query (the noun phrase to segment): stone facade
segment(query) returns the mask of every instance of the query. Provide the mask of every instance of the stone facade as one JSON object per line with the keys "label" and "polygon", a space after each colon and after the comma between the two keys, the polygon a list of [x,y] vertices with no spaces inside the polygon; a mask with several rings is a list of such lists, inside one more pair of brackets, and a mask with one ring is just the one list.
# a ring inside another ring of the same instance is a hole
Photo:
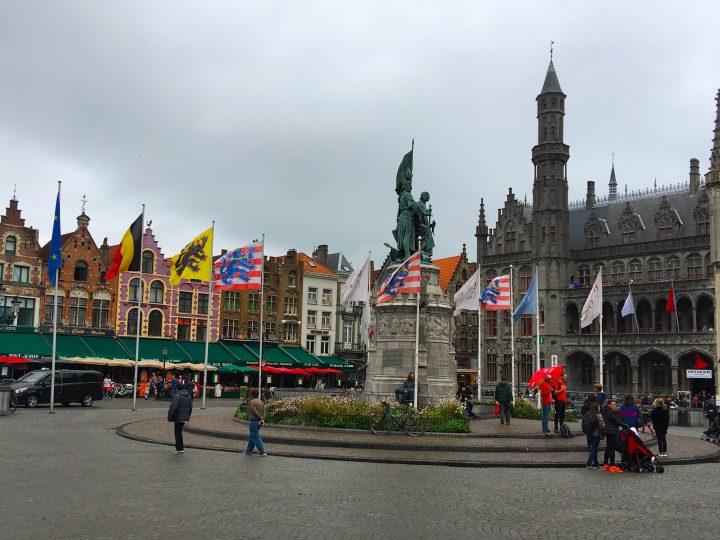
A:
{"label": "stone facade", "polygon": [[[147,337],[169,338],[178,340],[204,342],[206,338],[208,312],[210,308],[210,317],[209,340],[214,341],[219,339],[220,292],[213,292],[211,303],[209,297],[209,283],[192,280],[183,280],[175,287],[171,287],[169,282],[170,272],[168,263],[151,229],[147,227],[143,237],[142,272],[142,288],[139,281],[140,277],[138,272],[123,272],[111,281],[117,297],[116,332],[118,336],[135,336],[137,331],[137,313],[139,296],[141,313],[140,322],[140,335]],[[113,246],[108,249],[108,257],[111,261],[118,246]]]}
{"label": "stone facade", "polygon": [[[263,314],[264,341],[277,342],[290,345],[299,345],[301,341],[300,316],[302,312],[303,264],[295,250],[289,250],[284,257],[264,257],[264,294],[265,306]],[[260,291],[223,291],[222,296],[221,318],[222,338],[227,339],[259,340]]]}
{"label": "stone facade", "polygon": [[[57,296],[57,307],[58,313],[57,324],[59,333],[111,335],[115,322],[114,297],[111,292],[110,284],[105,281],[104,277],[107,270],[107,265],[102,252],[94,240],[88,228],[90,220],[84,211],[77,218],[77,227],[74,231],[61,236],[61,248],[63,263],[59,273]],[[44,291],[42,295],[40,329],[46,332],[52,331],[55,289],[50,283],[45,266],[42,276]],[[47,262],[51,244],[47,243],[41,250],[41,260]]]}
{"label": "stone facade", "polygon": [[[608,196],[596,197],[594,182],[589,182],[585,201],[568,203],[567,166],[569,147],[564,142],[565,97],[551,61],[542,91],[538,97],[538,143],[532,150],[534,175],[532,204],[517,200],[511,189],[492,229],[487,226],[483,201],[476,230],[478,259],[485,282],[497,275],[513,273],[516,305],[527,289],[536,269],[539,274],[540,334],[545,339],[540,349],[539,365],[550,365],[551,355],[557,355],[569,373],[569,385],[572,390],[587,391],[600,379],[599,346],[599,320],[581,331],[579,324],[581,311],[595,277],[602,268],[603,282],[603,379],[606,390],[616,394],[714,389],[714,380],[687,380],[685,372],[699,358],[714,368],[716,359],[714,269],[715,258],[711,255],[711,238],[717,243],[720,230],[709,222],[712,214],[720,211],[720,200],[712,202],[712,192],[701,183],[697,159],[691,160],[689,183],[618,194],[614,164],[611,170]],[[493,385],[510,365],[509,312],[487,313],[483,323],[483,384]],[[526,317],[515,326],[515,358],[522,390],[535,368],[535,335],[532,318]],[[619,313],[631,289],[637,316],[624,317]],[[665,313],[665,303],[672,285],[678,312]]]}
{"label": "stone facade", "polygon": [[[4,214],[0,219],[0,283],[5,289],[0,305],[1,324],[12,324],[35,327],[39,324],[42,287],[42,261],[40,257],[39,234],[37,229],[26,226],[18,205],[18,200],[13,196]],[[21,303],[18,314],[13,317],[11,301],[17,296]]]}

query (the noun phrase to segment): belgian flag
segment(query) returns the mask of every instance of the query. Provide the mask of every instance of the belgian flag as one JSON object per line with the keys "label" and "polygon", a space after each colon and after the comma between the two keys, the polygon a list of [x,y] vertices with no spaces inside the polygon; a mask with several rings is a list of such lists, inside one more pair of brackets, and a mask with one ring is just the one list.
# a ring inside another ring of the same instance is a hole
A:
{"label": "belgian flag", "polygon": [[109,281],[119,274],[126,271],[139,271],[141,259],[141,238],[143,226],[143,214],[141,214],[132,224],[123,237],[121,243],[118,247],[111,265],[104,278]]}

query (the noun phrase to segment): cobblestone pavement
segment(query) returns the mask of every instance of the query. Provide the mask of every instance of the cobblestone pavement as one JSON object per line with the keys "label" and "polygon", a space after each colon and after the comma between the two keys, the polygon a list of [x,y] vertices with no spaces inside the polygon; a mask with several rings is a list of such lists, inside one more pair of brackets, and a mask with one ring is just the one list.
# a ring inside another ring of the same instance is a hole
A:
{"label": "cobblestone pavement", "polygon": [[[133,413],[125,409],[71,407],[50,415],[44,410],[21,410],[9,417],[0,417],[0,450],[4,499],[0,512],[2,537],[15,539],[210,538],[319,538],[461,539],[548,538],[709,538],[715,536],[719,464],[708,464],[668,467],[666,474],[614,474],[582,469],[469,469],[310,460],[275,457],[263,458],[196,449],[177,456],[167,447],[128,440],[115,435],[114,428],[129,421],[162,417],[165,411],[149,406]],[[194,411],[197,416],[233,411],[229,407]]]}

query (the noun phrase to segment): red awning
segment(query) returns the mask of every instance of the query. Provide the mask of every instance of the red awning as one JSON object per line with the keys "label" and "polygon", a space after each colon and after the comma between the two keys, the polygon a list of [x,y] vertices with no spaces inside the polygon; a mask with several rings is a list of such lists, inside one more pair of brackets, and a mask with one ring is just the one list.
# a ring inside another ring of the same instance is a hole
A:
{"label": "red awning", "polygon": [[0,364],[26,364],[30,362],[30,360],[17,357],[5,356],[0,356]]}

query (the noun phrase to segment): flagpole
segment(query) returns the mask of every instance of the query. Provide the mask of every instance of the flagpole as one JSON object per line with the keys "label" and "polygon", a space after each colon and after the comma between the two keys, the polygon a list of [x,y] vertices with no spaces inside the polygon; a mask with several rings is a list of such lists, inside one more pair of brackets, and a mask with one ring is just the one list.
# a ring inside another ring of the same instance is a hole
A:
{"label": "flagpole", "polygon": [[264,307],[264,269],[265,249],[264,245],[265,239],[265,235],[263,232],[262,237],[261,275],[260,300],[260,317],[259,330],[260,334],[259,339],[259,361],[258,368],[259,378],[258,385],[259,399],[262,399],[262,381],[263,347],[263,329]]}
{"label": "flagpole", "polygon": [[[51,379],[50,414],[54,414],[54,401],[55,379],[56,360],[57,350],[56,343],[57,345],[57,311],[59,270],[59,266],[55,271],[55,286],[54,293],[53,316],[53,328],[51,366]],[[58,199],[60,198],[61,190],[61,181],[58,181]]]}
{"label": "flagpole", "polygon": [[[363,313],[367,308],[367,318],[364,330],[365,334],[365,378],[367,374],[366,370],[369,358],[370,336],[369,337],[370,330],[371,306],[370,308],[371,288],[371,275],[370,268],[371,252],[369,250],[366,270],[367,278],[367,297],[366,306],[363,307]],[[361,327],[362,325],[362,316],[361,318]],[[364,379],[363,384],[364,386]]]}
{"label": "flagpole", "polygon": [[671,289],[673,292],[673,299],[674,307],[676,322],[676,332],[679,332],[680,330],[678,315],[677,310],[677,304],[674,291],[673,281],[671,279]]}
{"label": "flagpole", "polygon": [[[418,408],[418,395],[419,363],[419,331],[420,309],[420,299],[422,288],[422,272],[420,272],[420,289],[417,293],[416,298],[416,330],[415,347],[414,370],[415,374],[414,387],[414,393],[413,406],[416,411]],[[420,258],[422,257],[421,252],[421,245],[422,237],[418,235],[418,254]]]}
{"label": "flagpole", "polygon": [[601,288],[600,301],[599,331],[599,335],[600,341],[599,340],[600,366],[600,384],[604,386],[604,382],[603,353],[603,334],[602,330],[603,318],[603,302],[602,279],[602,265],[599,272]]}
{"label": "flagpole", "polygon": [[[633,300],[633,313],[636,324],[636,329],[638,334],[640,331],[639,324],[637,316],[637,313],[634,304],[634,297]],[[631,290],[631,286],[632,285],[628,284],[629,288],[629,294],[632,295]]]}
{"label": "flagpole", "polygon": [[[535,269],[535,310],[536,332],[536,362],[535,370],[536,372],[540,370],[540,325],[539,294],[539,270],[536,264]],[[540,393],[538,392],[536,396],[538,408],[539,409],[541,404],[540,401]]]}
{"label": "flagpole", "polygon": [[142,279],[143,271],[143,248],[145,224],[144,216],[145,210],[145,204],[142,205],[141,222],[140,249],[139,288],[137,307],[136,328],[135,359],[134,368],[133,391],[133,396],[132,411],[136,411],[138,369],[139,362],[139,342],[142,319],[141,304],[144,294],[144,284]]}
{"label": "flagpole", "polygon": [[208,309],[206,327],[206,331],[203,380],[203,392],[201,409],[206,409],[206,403],[207,378],[208,362],[209,340],[211,329],[211,316],[213,305],[213,271],[214,267],[212,261],[215,222],[213,219],[212,224],[212,232],[210,238],[210,246],[209,250],[211,261],[210,259],[209,280],[209,292]]}
{"label": "flagpole", "polygon": [[515,383],[515,369],[514,346],[514,329],[513,314],[514,306],[513,283],[513,265],[510,265],[510,319],[511,341],[511,377],[512,395],[514,398],[516,394]]}
{"label": "flagpole", "polygon": [[[479,404],[482,398],[482,393],[481,389],[482,381],[482,353],[481,355],[482,347],[482,311],[481,306],[479,300],[478,302],[478,367],[477,366],[478,372],[477,376],[478,392],[477,399]],[[478,280],[480,279],[478,275]]]}

